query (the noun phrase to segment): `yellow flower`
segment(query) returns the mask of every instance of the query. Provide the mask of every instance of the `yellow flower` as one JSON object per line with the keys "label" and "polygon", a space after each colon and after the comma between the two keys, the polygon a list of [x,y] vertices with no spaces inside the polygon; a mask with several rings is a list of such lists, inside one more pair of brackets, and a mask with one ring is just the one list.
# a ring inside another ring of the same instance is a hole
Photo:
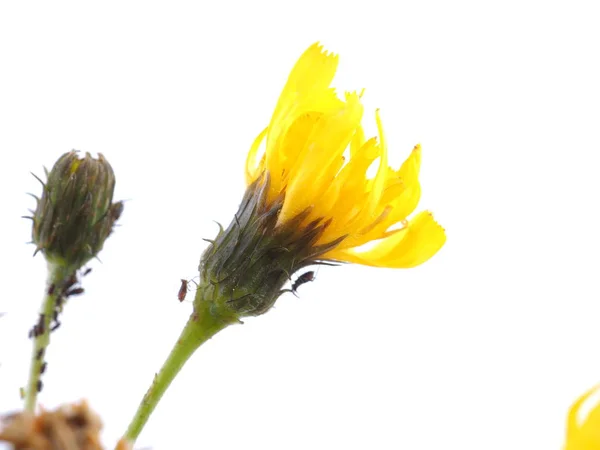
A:
{"label": "yellow flower", "polygon": [[[358,93],[346,93],[342,101],[330,86],[337,67],[337,57],[326,53],[316,43],[302,55],[291,72],[268,126],[256,139],[249,152],[246,167],[247,188],[238,210],[227,229],[220,228],[219,233],[203,253],[199,265],[200,280],[194,301],[194,310],[171,353],[145,396],[125,435],[126,440],[133,443],[168,386],[185,362],[197,348],[221,330],[247,316],[257,316],[269,310],[297,271],[312,265],[351,262],[380,267],[405,268],[417,266],[432,257],[445,243],[445,233],[428,212],[419,213],[410,221],[405,220],[415,209],[420,197],[419,173],[421,154],[419,145],[398,170],[389,167],[387,149],[380,117],[376,114],[379,138],[366,139],[361,123],[363,108]],[[314,280],[314,271],[300,274],[291,285],[292,292],[303,283]],[[363,251],[361,247],[372,242],[376,245]]]}
{"label": "yellow flower", "polygon": [[585,403],[588,402],[593,395],[600,393],[600,384],[587,392],[574,403],[569,412],[567,422],[567,428],[565,450],[600,450],[600,402],[592,408],[588,414],[582,417],[581,410]]}
{"label": "yellow flower", "polygon": [[[366,139],[361,123],[363,108],[358,93],[346,93],[343,101],[330,86],[337,67],[337,57],[327,53],[316,43],[299,58],[286,83],[268,127],[259,134],[249,152],[246,166],[247,190],[234,220],[226,230],[222,230],[202,256],[200,267],[201,284],[198,290],[197,301],[210,300],[239,316],[263,314],[272,306],[293,273],[307,266],[335,262],[351,262],[379,267],[404,268],[417,266],[432,257],[443,245],[446,239],[444,231],[428,212],[421,212],[409,221],[405,219],[416,209],[421,190],[418,178],[421,156],[421,146],[417,146],[398,170],[389,167],[387,148],[379,113],[375,116],[380,138]],[[314,277],[310,272],[301,276],[291,290]]]}
{"label": "yellow flower", "polygon": [[[421,149],[418,144],[398,171],[388,167],[388,152],[381,121],[377,111],[376,116],[379,137],[366,140],[361,123],[363,112],[359,94],[346,92],[344,100],[339,99],[330,85],[335,74],[338,61],[337,56],[325,52],[318,44],[313,44],[300,58],[293,69],[280,97],[269,125],[256,139],[248,155],[246,171],[247,184],[251,184],[268,170],[270,181],[267,202],[274,202],[281,194],[285,196],[278,220],[279,225],[305,211],[309,211],[303,221],[304,226],[316,220],[329,223],[316,244],[323,244],[345,237],[336,246],[321,256],[322,259],[344,261],[380,267],[405,268],[417,266],[432,257],[443,245],[446,239],[444,231],[428,212],[421,212],[409,221],[405,221],[418,205],[421,190],[418,178],[421,159]],[[376,174],[370,179],[366,171],[374,163],[379,165]],[[369,249],[361,252],[357,247],[372,241],[378,241]],[[264,152],[259,160],[258,153],[264,142]]]}

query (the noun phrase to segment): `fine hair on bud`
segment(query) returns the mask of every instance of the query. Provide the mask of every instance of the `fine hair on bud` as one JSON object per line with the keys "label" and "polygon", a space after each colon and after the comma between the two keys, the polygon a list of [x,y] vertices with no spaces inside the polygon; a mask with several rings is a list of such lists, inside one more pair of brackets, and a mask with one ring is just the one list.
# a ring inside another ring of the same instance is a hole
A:
{"label": "fine hair on bud", "polygon": [[36,246],[36,253],[41,251],[49,262],[76,270],[99,253],[123,210],[123,202],[112,203],[116,179],[112,167],[101,153],[95,159],[88,153],[81,159],[78,151],[71,151],[61,156],[47,175],[47,182],[42,181],[43,191],[33,215],[33,228],[32,232],[33,242]]}
{"label": "fine hair on bud", "polygon": [[220,231],[213,243],[207,248],[202,256],[199,269],[201,281],[196,300],[213,302],[232,311],[239,317],[260,315],[268,311],[283,292],[283,287],[293,273],[307,266],[317,264],[327,264],[318,258],[339,244],[345,236],[340,237],[331,242],[318,244],[319,238],[330,223],[322,220],[316,220],[307,224],[302,223],[310,211],[306,210],[283,224],[278,224],[278,216],[283,204],[283,196],[271,202],[266,201],[269,188],[269,174],[265,173],[248,187],[237,213],[227,229]]}

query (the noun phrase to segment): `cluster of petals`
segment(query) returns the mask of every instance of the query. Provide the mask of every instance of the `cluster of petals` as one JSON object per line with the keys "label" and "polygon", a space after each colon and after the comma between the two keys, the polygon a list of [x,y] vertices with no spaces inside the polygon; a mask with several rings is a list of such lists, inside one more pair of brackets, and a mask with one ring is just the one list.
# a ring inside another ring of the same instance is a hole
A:
{"label": "cluster of petals", "polygon": [[[305,51],[294,67],[279,99],[268,127],[259,134],[249,152],[246,167],[246,180],[249,185],[267,171],[270,182],[268,198],[272,200],[285,196],[278,222],[284,222],[307,210],[306,224],[319,220],[329,223],[318,244],[325,244],[344,236],[343,240],[320,258],[380,267],[405,268],[417,266],[432,257],[445,243],[446,237],[443,228],[435,222],[430,212],[421,212],[408,219],[417,206],[421,192],[419,173],[421,161],[421,147],[417,145],[399,169],[392,169],[388,163],[388,150],[379,113],[375,116],[379,136],[366,139],[361,122],[364,114],[360,94],[348,91],[342,100],[330,86],[337,68],[338,57],[324,51],[320,45],[314,44]],[[369,167],[377,166],[376,172],[370,176]]]}

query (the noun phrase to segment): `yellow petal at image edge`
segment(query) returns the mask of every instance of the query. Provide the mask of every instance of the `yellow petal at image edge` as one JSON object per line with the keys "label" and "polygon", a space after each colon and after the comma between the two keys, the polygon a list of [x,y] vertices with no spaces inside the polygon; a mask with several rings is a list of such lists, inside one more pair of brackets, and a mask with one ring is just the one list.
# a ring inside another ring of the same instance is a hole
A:
{"label": "yellow petal at image edge", "polygon": [[592,396],[600,391],[600,385],[597,385],[588,391],[577,400],[572,406],[569,412],[567,422],[567,436],[564,450],[600,450],[600,404],[595,406],[586,417],[579,417],[582,407]]}

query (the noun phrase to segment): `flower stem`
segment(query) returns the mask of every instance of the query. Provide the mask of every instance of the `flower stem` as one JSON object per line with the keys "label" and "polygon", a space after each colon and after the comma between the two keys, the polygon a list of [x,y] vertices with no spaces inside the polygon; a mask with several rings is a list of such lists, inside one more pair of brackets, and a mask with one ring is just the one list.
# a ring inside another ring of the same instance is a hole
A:
{"label": "flower stem", "polygon": [[50,326],[56,306],[57,300],[61,294],[61,287],[74,271],[66,268],[62,266],[48,263],[48,280],[46,292],[40,312],[40,318],[37,324],[38,328],[37,336],[33,335],[33,348],[30,366],[30,371],[28,380],[25,391],[25,410],[31,412],[35,412],[38,391],[41,390],[40,376],[46,350],[50,342]]}
{"label": "flower stem", "polygon": [[125,440],[133,444],[137,438],[163,395],[173,380],[190,357],[201,345],[217,333],[229,325],[238,321],[232,314],[224,314],[215,310],[214,305],[208,302],[197,302],[195,308],[176,343],[159,372],[155,376],[153,382],[143,398],[124,436]]}

